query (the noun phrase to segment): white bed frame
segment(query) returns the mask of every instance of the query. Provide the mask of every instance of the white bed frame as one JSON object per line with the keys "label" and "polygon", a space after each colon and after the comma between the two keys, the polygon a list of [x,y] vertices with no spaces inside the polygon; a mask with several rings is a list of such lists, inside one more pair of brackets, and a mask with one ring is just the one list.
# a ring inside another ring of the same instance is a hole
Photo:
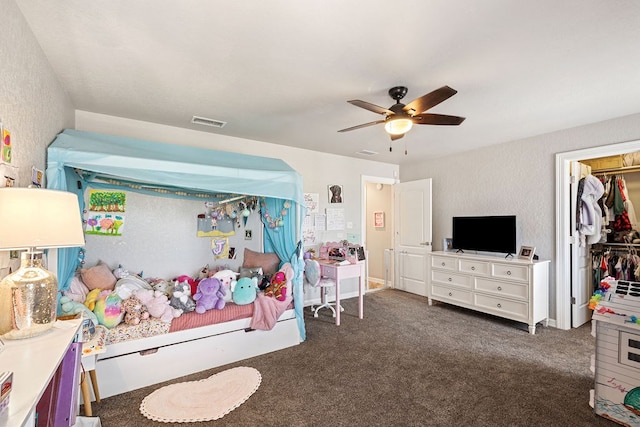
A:
{"label": "white bed frame", "polygon": [[270,331],[254,330],[249,329],[251,318],[243,319],[113,344],[107,346],[106,352],[98,355],[95,370],[97,376],[100,396],[105,398],[194,373],[297,345],[301,342],[294,310],[290,309],[282,314],[274,328]]}

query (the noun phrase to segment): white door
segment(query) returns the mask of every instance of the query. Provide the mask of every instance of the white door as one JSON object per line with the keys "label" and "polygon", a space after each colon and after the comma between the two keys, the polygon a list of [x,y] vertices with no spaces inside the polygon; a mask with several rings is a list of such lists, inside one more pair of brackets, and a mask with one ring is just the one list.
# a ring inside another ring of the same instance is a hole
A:
{"label": "white door", "polygon": [[395,287],[402,290],[424,296],[428,296],[427,291],[427,254],[432,248],[432,179],[426,179],[397,184],[394,188],[395,192],[395,231],[396,235],[395,242]]}
{"label": "white door", "polygon": [[589,301],[593,292],[591,278],[592,270],[590,252],[590,245],[580,246],[579,241],[578,234],[576,230],[576,218],[578,206],[577,198],[578,196],[578,184],[580,179],[585,177],[591,173],[591,167],[576,161],[571,161],[570,195],[571,199],[570,220],[571,228],[570,247],[571,269],[571,299],[572,327],[578,327],[591,320],[591,311],[588,307]]}

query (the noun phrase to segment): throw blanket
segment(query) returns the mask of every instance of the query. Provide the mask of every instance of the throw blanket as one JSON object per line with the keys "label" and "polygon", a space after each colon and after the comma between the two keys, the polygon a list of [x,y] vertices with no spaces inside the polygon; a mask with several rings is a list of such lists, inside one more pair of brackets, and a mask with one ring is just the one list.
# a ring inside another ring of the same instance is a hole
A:
{"label": "throw blanket", "polygon": [[254,311],[250,326],[252,329],[265,330],[272,330],[278,319],[286,310],[292,301],[292,297],[288,296],[284,301],[279,301],[274,298],[265,296],[260,292],[254,302]]}

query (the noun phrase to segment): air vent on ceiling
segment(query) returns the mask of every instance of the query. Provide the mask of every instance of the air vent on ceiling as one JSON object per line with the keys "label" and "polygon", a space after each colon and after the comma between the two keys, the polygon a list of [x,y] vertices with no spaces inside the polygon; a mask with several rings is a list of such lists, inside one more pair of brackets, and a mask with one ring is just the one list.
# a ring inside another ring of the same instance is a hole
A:
{"label": "air vent on ceiling", "polygon": [[191,123],[208,126],[219,128],[222,128],[226,123],[227,122],[197,116],[193,116],[191,122]]}
{"label": "air vent on ceiling", "polygon": [[367,149],[356,152],[356,154],[360,154],[370,156],[379,154],[380,153],[376,152],[369,150],[365,150]]}

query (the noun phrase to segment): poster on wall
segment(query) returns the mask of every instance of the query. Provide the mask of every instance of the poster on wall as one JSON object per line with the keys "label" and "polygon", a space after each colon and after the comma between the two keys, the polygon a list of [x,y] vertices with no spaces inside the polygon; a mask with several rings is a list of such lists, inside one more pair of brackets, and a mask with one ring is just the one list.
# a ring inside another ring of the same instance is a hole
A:
{"label": "poster on wall", "polygon": [[114,191],[90,190],[89,195],[89,199],[87,205],[88,215],[85,232],[87,234],[113,236],[122,236],[125,219],[124,215],[126,203],[126,192]]}
{"label": "poster on wall", "polygon": [[330,231],[339,230],[345,230],[345,210],[341,209],[327,208],[326,211],[326,230]]}
{"label": "poster on wall", "polygon": [[5,163],[11,163],[12,157],[11,135],[9,130],[3,127],[0,122],[0,132],[2,139],[1,141],[0,160]]}
{"label": "poster on wall", "polygon": [[308,214],[315,213],[319,212],[319,193],[304,193],[304,198],[306,210],[307,215]]}
{"label": "poster on wall", "polygon": [[215,259],[229,258],[229,241],[227,237],[220,237],[211,239],[211,249]]}

